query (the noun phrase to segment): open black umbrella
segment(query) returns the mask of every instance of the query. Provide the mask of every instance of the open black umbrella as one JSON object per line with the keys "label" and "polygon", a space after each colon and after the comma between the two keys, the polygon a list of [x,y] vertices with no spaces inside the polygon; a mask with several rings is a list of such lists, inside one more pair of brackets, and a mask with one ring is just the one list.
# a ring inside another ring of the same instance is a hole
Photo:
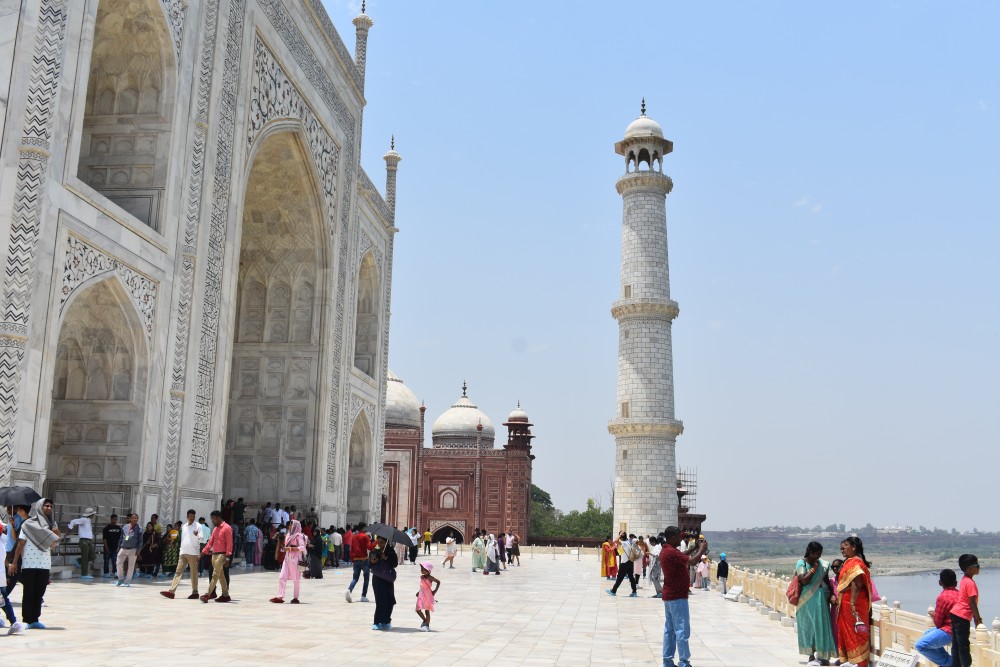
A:
{"label": "open black umbrella", "polygon": [[30,506],[43,497],[30,487],[19,486],[0,487],[0,506],[7,507],[15,506],[19,505]]}
{"label": "open black umbrella", "polygon": [[375,523],[366,527],[364,530],[372,535],[385,538],[390,543],[400,543],[406,546],[412,545],[412,540],[408,534],[392,526],[381,523]]}

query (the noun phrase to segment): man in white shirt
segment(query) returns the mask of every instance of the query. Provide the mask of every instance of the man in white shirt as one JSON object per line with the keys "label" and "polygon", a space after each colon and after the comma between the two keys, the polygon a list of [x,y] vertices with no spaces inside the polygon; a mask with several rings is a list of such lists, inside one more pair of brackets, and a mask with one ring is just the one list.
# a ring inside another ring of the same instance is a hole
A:
{"label": "man in white shirt", "polygon": [[276,504],[275,509],[274,516],[275,514],[274,523],[276,527],[278,527],[286,525],[289,522],[290,518],[289,512],[281,508],[280,504]]}
{"label": "man in white shirt", "polygon": [[187,599],[198,599],[198,563],[203,541],[203,526],[195,521],[196,511],[190,508],[187,512],[187,522],[181,526],[181,543],[176,571],[171,587],[168,591],[160,591],[161,595],[170,599],[175,598],[175,592],[181,580],[185,568],[189,569],[192,587],[192,592]]}
{"label": "man in white shirt", "polygon": [[95,552],[93,540],[93,530],[91,518],[97,515],[94,508],[88,506],[83,512],[81,517],[71,520],[68,525],[69,531],[76,527],[78,532],[80,554],[79,563],[82,580],[90,580],[94,578],[90,573],[91,565],[95,557]]}

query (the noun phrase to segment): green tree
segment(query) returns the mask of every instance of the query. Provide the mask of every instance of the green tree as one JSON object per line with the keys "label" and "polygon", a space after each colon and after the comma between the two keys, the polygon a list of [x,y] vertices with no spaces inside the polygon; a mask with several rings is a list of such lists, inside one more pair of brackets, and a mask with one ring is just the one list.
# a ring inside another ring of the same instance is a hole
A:
{"label": "green tree", "polygon": [[573,510],[565,514],[554,507],[550,494],[532,484],[531,531],[533,536],[559,537],[603,538],[611,533],[613,522],[613,513],[611,509],[605,510],[592,498],[587,499],[587,508],[583,511]]}

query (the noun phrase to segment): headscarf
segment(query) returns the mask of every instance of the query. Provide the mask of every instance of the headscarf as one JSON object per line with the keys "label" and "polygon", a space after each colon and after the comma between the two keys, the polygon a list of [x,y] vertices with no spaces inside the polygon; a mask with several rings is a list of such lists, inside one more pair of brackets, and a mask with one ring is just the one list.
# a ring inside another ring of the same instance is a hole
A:
{"label": "headscarf", "polygon": [[304,536],[301,531],[301,525],[299,521],[291,518],[288,523],[288,531],[285,537],[284,544],[286,548],[294,546],[295,547],[305,547],[306,544]]}
{"label": "headscarf", "polygon": [[492,533],[488,535],[486,553],[487,559],[493,562],[497,561],[496,542],[495,537]]}
{"label": "headscarf", "polygon": [[54,520],[46,514],[42,509],[47,499],[42,498],[35,502],[31,507],[28,517],[21,526],[21,534],[37,548],[43,551],[47,550],[60,539],[52,530],[55,526]]}

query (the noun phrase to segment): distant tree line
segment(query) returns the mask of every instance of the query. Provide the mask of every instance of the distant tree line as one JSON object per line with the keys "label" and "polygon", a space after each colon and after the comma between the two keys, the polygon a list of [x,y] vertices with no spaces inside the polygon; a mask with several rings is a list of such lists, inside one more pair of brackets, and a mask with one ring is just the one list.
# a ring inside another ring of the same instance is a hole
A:
{"label": "distant tree line", "polygon": [[530,528],[532,538],[541,537],[555,537],[604,538],[611,534],[613,523],[613,512],[610,508],[606,510],[592,498],[588,498],[585,511],[573,510],[565,513],[555,508],[550,494],[532,483],[531,492],[531,511]]}
{"label": "distant tree line", "polygon": [[728,532],[739,533],[743,532],[750,533],[790,534],[803,533],[823,533],[855,534],[861,537],[873,537],[877,535],[896,534],[903,534],[940,537],[957,536],[964,534],[986,536],[999,536],[1000,532],[990,532],[978,531],[975,527],[968,533],[961,533],[955,528],[948,530],[935,527],[929,528],[922,526],[915,528],[902,529],[894,530],[890,533],[884,530],[880,530],[870,523],[864,526],[847,529],[844,523],[823,526],[819,524],[812,527],[800,526],[768,526],[736,529]]}

